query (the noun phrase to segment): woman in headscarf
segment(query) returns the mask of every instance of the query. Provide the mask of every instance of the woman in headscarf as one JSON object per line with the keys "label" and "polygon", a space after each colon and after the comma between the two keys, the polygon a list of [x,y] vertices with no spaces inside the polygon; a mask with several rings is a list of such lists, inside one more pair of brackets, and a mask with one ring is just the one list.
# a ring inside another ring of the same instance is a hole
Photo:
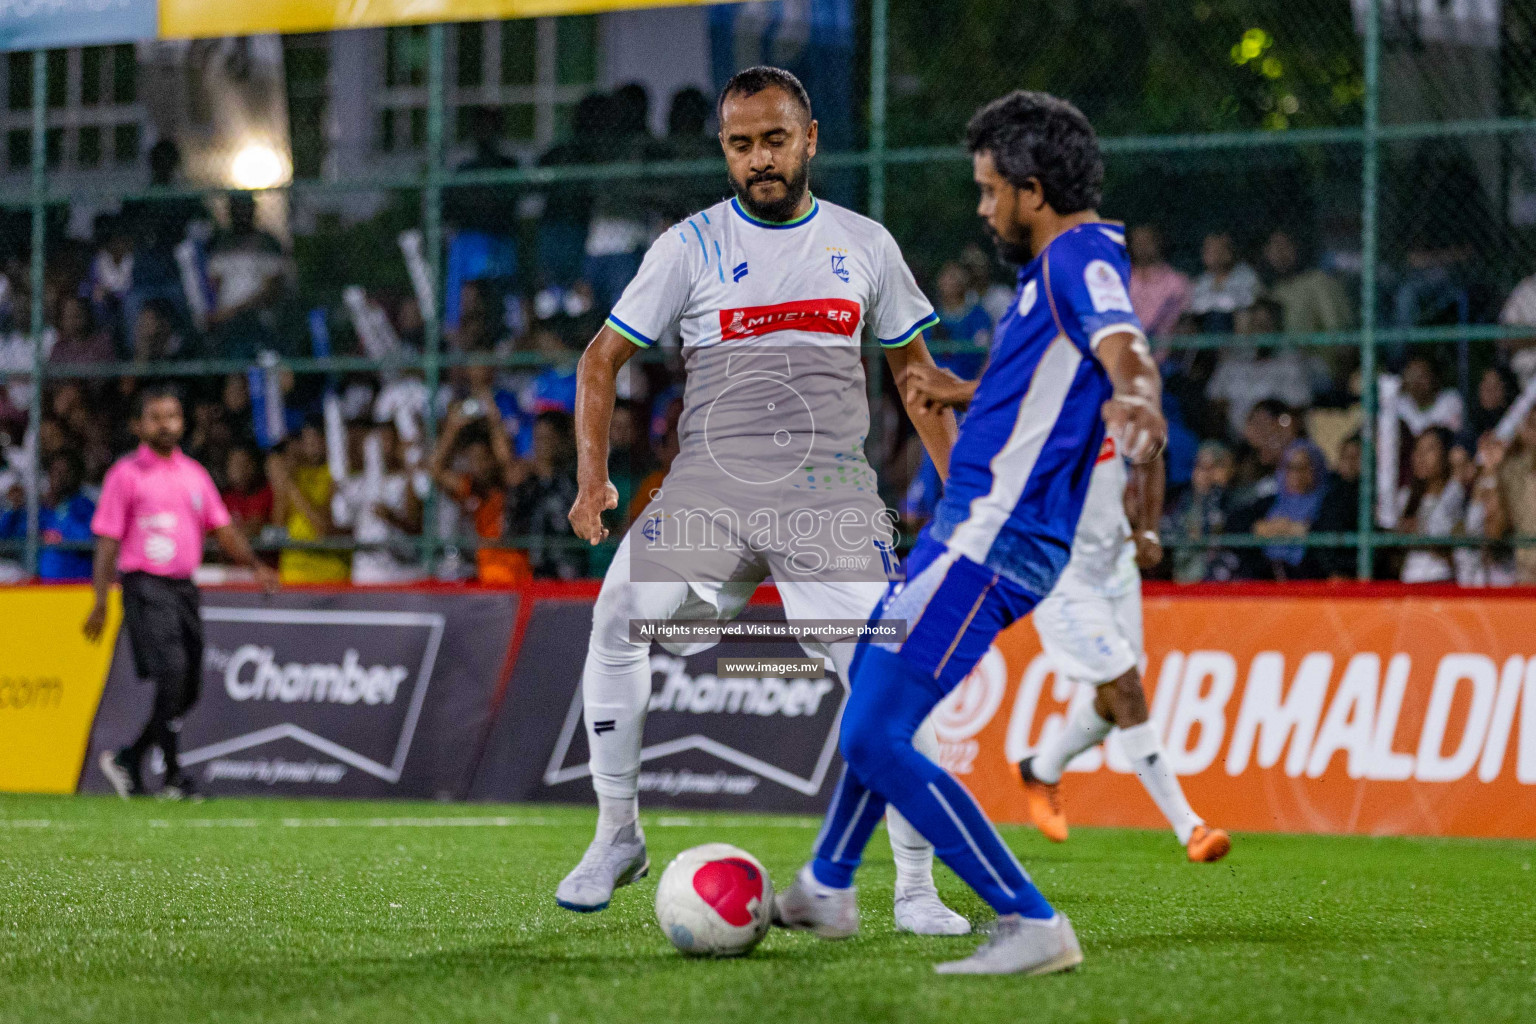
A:
{"label": "woman in headscarf", "polygon": [[[1277,493],[1265,517],[1254,525],[1253,534],[1268,539],[1291,539],[1305,537],[1315,524],[1323,504],[1326,486],[1326,460],[1319,447],[1308,439],[1300,439],[1291,443],[1283,452],[1276,473]],[[1264,546],[1262,551],[1275,579],[1280,581],[1324,578],[1328,573],[1313,549],[1297,544],[1276,543]]]}

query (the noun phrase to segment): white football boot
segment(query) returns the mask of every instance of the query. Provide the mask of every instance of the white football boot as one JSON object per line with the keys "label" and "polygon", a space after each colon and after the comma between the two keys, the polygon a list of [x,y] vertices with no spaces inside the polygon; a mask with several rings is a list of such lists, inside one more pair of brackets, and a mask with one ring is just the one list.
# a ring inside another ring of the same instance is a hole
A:
{"label": "white football boot", "polygon": [[895,922],[898,930],[926,936],[960,936],[969,934],[972,929],[968,920],[944,904],[930,881],[929,885],[904,888],[898,883],[894,903]]}
{"label": "white football boot", "polygon": [[790,887],[774,894],[773,925],[793,930],[809,930],[824,939],[842,939],[858,934],[859,922],[856,888],[834,889],[815,880],[809,864],[802,866]]}
{"label": "white football boot", "polygon": [[988,940],[966,959],[936,964],[935,971],[942,974],[1015,974],[1038,975],[1073,969],[1082,962],[1083,956],[1071,924],[1065,916],[1059,912],[1049,920],[1029,919],[1017,914],[1002,915],[993,925]]}
{"label": "white football boot", "polygon": [[556,902],[561,908],[582,913],[596,912],[606,909],[616,888],[633,883],[646,876],[650,867],[643,833],[637,823],[623,827],[612,839],[594,838],[578,864],[561,882],[556,892]]}

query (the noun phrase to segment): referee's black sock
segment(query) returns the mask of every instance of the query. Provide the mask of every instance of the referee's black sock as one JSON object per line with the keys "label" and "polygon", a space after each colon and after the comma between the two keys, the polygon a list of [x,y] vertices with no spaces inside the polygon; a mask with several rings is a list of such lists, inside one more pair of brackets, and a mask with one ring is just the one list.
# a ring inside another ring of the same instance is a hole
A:
{"label": "referee's black sock", "polygon": [[165,762],[165,779],[175,781],[181,774],[181,767],[179,763],[179,734],[181,722],[178,718],[162,722],[156,741],[162,751]]}

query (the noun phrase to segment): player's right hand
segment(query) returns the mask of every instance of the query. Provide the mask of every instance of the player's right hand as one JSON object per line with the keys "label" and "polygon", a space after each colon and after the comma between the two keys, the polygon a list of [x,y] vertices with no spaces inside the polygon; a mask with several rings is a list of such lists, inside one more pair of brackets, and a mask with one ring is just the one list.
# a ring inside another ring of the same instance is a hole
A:
{"label": "player's right hand", "polygon": [[602,511],[617,509],[619,497],[617,489],[610,480],[604,479],[600,485],[582,485],[568,517],[575,534],[594,546],[607,538],[610,533],[602,521]]}
{"label": "player's right hand", "polygon": [[106,619],[107,609],[105,604],[101,602],[94,603],[90,612],[82,627],[82,632],[86,639],[93,644],[99,641],[103,633]]}

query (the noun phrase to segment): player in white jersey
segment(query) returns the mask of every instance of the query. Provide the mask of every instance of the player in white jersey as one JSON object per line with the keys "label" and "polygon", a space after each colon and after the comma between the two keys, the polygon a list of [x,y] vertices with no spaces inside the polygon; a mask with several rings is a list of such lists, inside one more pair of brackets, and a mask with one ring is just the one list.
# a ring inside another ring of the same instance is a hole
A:
{"label": "player in white jersey", "polygon": [[[735,197],[697,214],[661,235],[580,362],[577,405],[579,495],[569,515],[575,533],[594,544],[608,535],[600,516],[618,502],[607,476],[608,432],[618,371],[631,356],[673,330],[680,332],[687,375],[678,454],[660,490],[619,545],[596,604],[582,686],[592,775],[599,806],[596,837],[557,891],[558,905],[579,912],[605,909],[614,889],[644,876],[649,864],[637,814],[642,731],[651,692],[648,640],[631,633],[635,620],[727,622],[738,614],[760,581],[773,577],[789,620],[865,620],[884,593],[892,565],[892,525],[862,450],[870,421],[859,342],[865,324],[880,341],[899,381],[911,365],[932,366],[921,332],[938,321],[887,231],[876,222],[815,198],[808,189],[808,162],[815,153],[817,130],[803,86],[787,71],[758,67],[736,75],[720,93],[720,136]],[[895,813],[888,821],[897,869],[897,926],[923,934],[965,934],[970,924],[941,903],[932,880],[932,847]],[[917,418],[918,432],[942,472],[956,431],[952,417]],[[807,653],[827,657],[846,683],[854,642],[803,642]],[[676,653],[692,653],[712,644],[663,643]],[[936,757],[937,739],[927,724],[919,734]]]}
{"label": "player in white jersey", "polygon": [[1128,471],[1111,438],[1106,438],[1094,469],[1066,569],[1049,595],[1035,609],[1033,618],[1043,649],[1058,671],[1078,686],[1063,728],[1050,737],[1040,750],[1019,763],[1032,821],[1051,841],[1065,842],[1069,832],[1058,788],[1066,764],[1117,730],[1118,754],[1127,760],[1175,832],[1191,861],[1212,863],[1224,857],[1232,845],[1225,830],[1209,827],[1191,808],[1163,753],[1154,723],[1150,722],[1140,675],[1143,647],[1140,569],[1152,569],[1163,557],[1156,527],[1161,514],[1164,474],[1162,457]]}

